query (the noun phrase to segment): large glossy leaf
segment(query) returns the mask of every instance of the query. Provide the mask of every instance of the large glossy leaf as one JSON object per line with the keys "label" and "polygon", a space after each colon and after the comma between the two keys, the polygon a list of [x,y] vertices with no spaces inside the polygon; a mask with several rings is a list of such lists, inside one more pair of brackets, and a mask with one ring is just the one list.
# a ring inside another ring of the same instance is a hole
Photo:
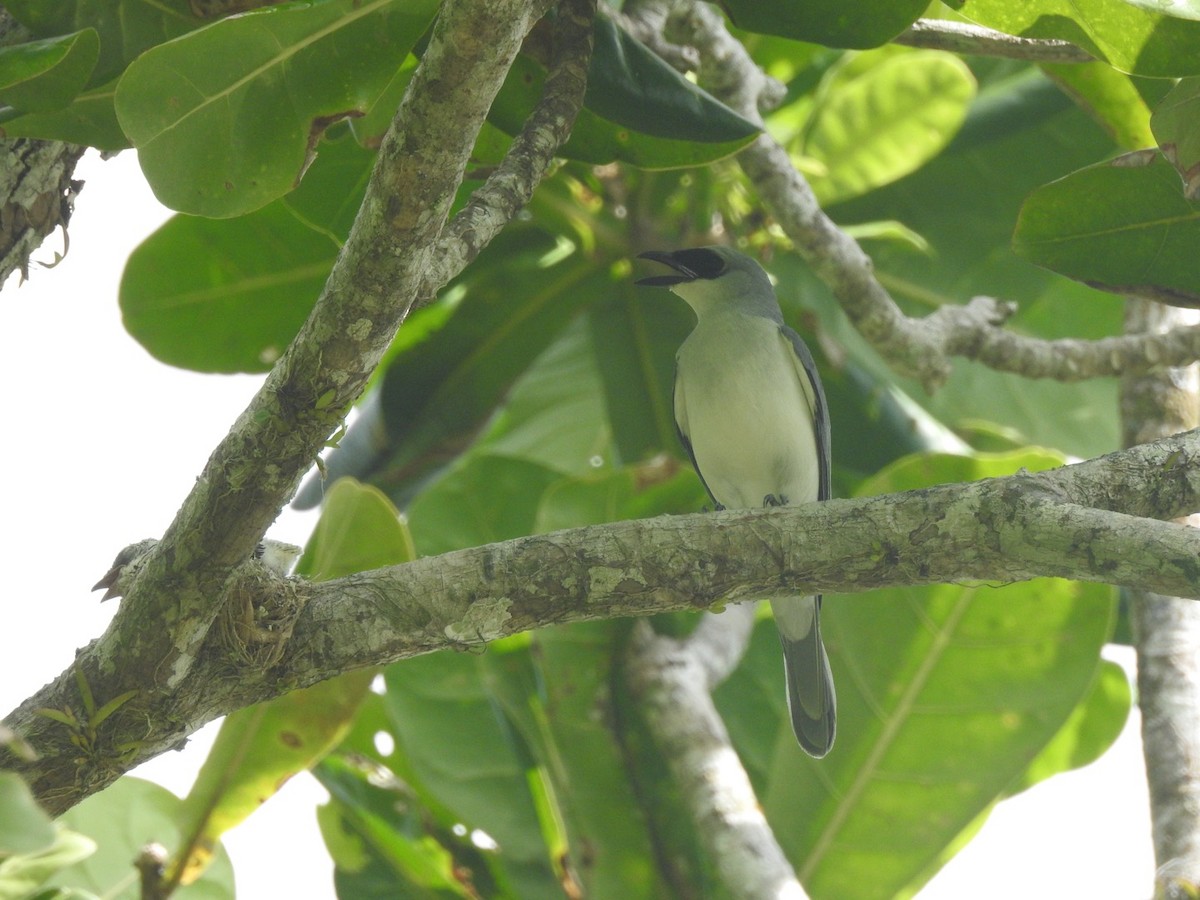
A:
{"label": "large glossy leaf", "polygon": [[679,451],[672,406],[675,354],[694,325],[694,316],[683,302],[668,292],[635,287],[631,273],[623,283],[589,311],[587,325],[602,381],[607,413],[613,432],[619,462],[636,462],[663,450]]}
{"label": "large glossy leaf", "polygon": [[[437,324],[408,336],[409,324],[401,332],[402,347],[392,353],[377,394],[364,405],[364,411],[327,463],[330,477],[351,474],[379,485],[402,507],[421,484],[473,442],[515,382],[578,312],[606,290],[611,278],[564,236],[554,237],[534,227],[514,227],[504,230],[464,273],[447,287],[439,306],[428,311]],[[296,500],[303,507],[317,503],[320,494],[314,481]]]}
{"label": "large glossy leaf", "polygon": [[576,475],[610,464],[611,432],[596,362],[583,320],[579,318],[568,325],[563,332],[515,383],[502,409],[477,445],[488,452],[527,460],[563,474]]}
{"label": "large glossy leaf", "polygon": [[92,84],[109,81],[119,74],[127,64],[147,49],[193,30],[203,24],[203,20],[195,15],[188,0],[159,0],[149,3],[138,0],[56,0],[52,3],[41,0],[7,0],[4,7],[37,37],[48,38],[65,35],[86,28],[93,28],[100,38],[99,58],[92,76]]}
{"label": "large glossy leaf", "polygon": [[[177,821],[182,801],[161,786],[126,775],[103,791],[88,798],[61,816],[59,821],[75,831],[90,836],[97,844],[97,852],[57,874],[49,884],[86,890],[96,895],[121,900],[138,900],[141,896],[139,875],[133,864],[145,846],[152,842],[160,843],[170,852],[177,852],[182,838]],[[223,848],[217,848],[213,864],[196,883],[180,888],[173,896],[198,900],[232,900],[234,893],[232,866]]]}
{"label": "large glossy leaf", "polygon": [[886,54],[879,63],[844,75],[836,67],[823,82],[798,150],[821,167],[810,180],[819,200],[825,205],[863,194],[915,171],[943,149],[961,126],[975,92],[975,81],[966,65],[954,55],[934,50]]}
{"label": "large glossy leaf", "polygon": [[[186,856],[171,861],[182,870],[184,883],[190,883],[207,867],[218,838],[253,813],[297,773],[309,769],[344,737],[376,672],[372,669],[360,669],[230,714],[222,724],[216,740],[178,814],[179,829],[190,838]],[[344,479],[332,487],[316,529],[297,571],[311,579],[326,580],[369,569],[406,562],[416,556],[411,537],[395,509],[378,490]]]}
{"label": "large glossy leaf", "polygon": [[1082,47],[1119,70],[1154,77],[1181,76],[1200,72],[1200,58],[1195,50],[1200,46],[1200,21],[1171,15],[1172,4],[1137,4],[1123,0],[966,0],[959,9],[960,13],[982,25],[1023,37],[1066,40]]}
{"label": "large glossy leaf", "polygon": [[1200,115],[1196,115],[1200,107],[1200,77],[1181,79],[1163,99],[1155,110],[1151,122],[1155,139],[1165,155],[1179,171],[1185,183],[1185,195],[1191,199],[1200,198]]}
{"label": "large glossy leaf", "polygon": [[126,149],[132,146],[117,121],[114,104],[116,81],[82,92],[65,108],[49,112],[27,114],[0,125],[0,135],[6,138],[29,137],[70,142],[107,151]]}
{"label": "large glossy leaf", "polygon": [[[46,850],[55,842],[55,831],[51,819],[38,804],[25,781],[16,772],[0,771],[0,860],[18,854],[30,854]],[[0,878],[4,874],[0,868]]]}
{"label": "large glossy leaf", "polygon": [[[813,900],[908,896],[929,874],[940,849],[949,845],[1020,776],[1059,731],[1091,688],[1113,620],[1113,592],[1106,587],[1045,580],[999,587],[948,585],[825,598],[825,637],[838,687],[839,735],[832,755],[817,762],[798,753],[787,725],[777,641],[768,627],[759,628],[744,666],[716,696],[754,781],[768,818]],[[869,493],[996,475],[1024,466],[1034,470],[1057,464],[1056,457],[1030,452],[992,459],[934,456],[904,460],[863,487]]]}
{"label": "large glossy leaf", "polygon": [[1008,787],[1007,794],[1012,796],[1055,774],[1088,765],[1098,759],[1117,739],[1125,726],[1133,703],[1132,688],[1124,669],[1114,662],[1103,660],[1089,691],[1059,731],[1032,762],[1019,781]]}
{"label": "large glossy leaf", "polygon": [[[599,164],[621,161],[648,168],[669,168],[698,165],[728,156],[744,146],[758,133],[757,126],[741,118],[603,18],[596,23],[596,50],[589,72],[588,92],[569,139],[558,152],[567,158]],[[489,121],[510,135],[516,135],[542,95],[546,73],[542,65],[526,54],[517,58],[489,113]]]}
{"label": "large glossy leaf", "polygon": [[1154,146],[1155,142],[1151,127],[1149,108],[1132,77],[1097,61],[1097,63],[1044,65],[1043,70],[1066,92],[1103,128],[1108,132],[1119,147],[1129,151]]}
{"label": "large glossy leaf", "polygon": [[291,195],[247,216],[225,220],[176,215],[136,248],[125,266],[120,289],[120,303],[126,328],[155,357],[174,366],[209,372],[266,372],[291,341],[316,301],[359,204],[373,158],[348,138],[323,143],[320,155],[302,186]]}
{"label": "large glossy leaf", "polygon": [[[131,255],[122,278],[120,301],[126,330],[159,360],[183,368],[211,372],[247,372],[268,371],[306,319],[326,279],[338,249],[328,238],[311,230],[280,205],[275,205],[236,220],[220,221],[195,217],[175,217],[154,233]],[[263,252],[265,246],[275,246],[275,253]]]}
{"label": "large glossy leaf", "polygon": [[782,0],[767,4],[750,0],[725,0],[722,4],[738,28],[841,48],[863,48],[876,47],[889,41],[913,23],[929,5],[923,0]]}
{"label": "large glossy leaf", "polygon": [[[532,788],[544,779],[519,736],[513,732],[488,687],[487,666],[479,657],[445,652],[408,660],[388,670],[385,704],[399,753],[404,756],[406,773],[420,793],[432,796],[435,805],[449,808],[468,830],[479,830],[502,848],[506,869],[524,897],[561,897],[561,889],[543,832],[543,826],[554,829]],[[503,653],[511,640],[490,647],[489,653]]]}
{"label": "large glossy leaf", "polygon": [[99,39],[95,29],[87,28],[69,35],[0,48],[0,101],[22,112],[42,112],[63,108],[84,88],[95,66],[99,52]]}
{"label": "large glossy leaf", "polygon": [[759,128],[721,103],[669,66],[659,57],[601,15],[594,22],[594,51],[589,69],[585,103],[590,110],[608,121],[644,134],[676,140],[716,143],[749,139],[758,133]]}
{"label": "large glossy leaf", "polygon": [[1083,169],[1041,188],[1027,198],[1013,238],[1014,249],[1022,258],[1107,291],[1141,296],[1178,306],[1200,307],[1200,277],[1194,264],[1200,243],[1200,202],[1185,200],[1177,171],[1158,155],[1141,155]]}
{"label": "large glossy leaf", "polygon": [[[318,822],[335,866],[334,883],[339,897],[471,898],[479,896],[463,877],[471,862],[479,863],[484,855],[471,845],[469,836],[454,834],[450,822],[434,828],[421,814],[427,812],[416,806],[411,788],[391,776],[384,762],[373,759],[379,752],[372,737],[384,733],[389,724],[381,712],[369,717],[360,715],[360,725],[369,725],[372,731],[345,748],[348,755],[327,758],[315,772],[332,797],[318,812]],[[480,886],[480,871],[471,869],[473,885]],[[513,894],[495,890],[487,895],[502,899]],[[384,760],[391,762],[392,753],[383,753]],[[371,697],[372,705],[379,706],[379,698]],[[487,875],[487,865],[480,865],[483,875]]]}
{"label": "large glossy leaf", "polygon": [[127,70],[117,87],[116,108],[121,125],[138,150],[140,163],[157,197],[170,208],[215,218],[239,215],[261,207],[291,190],[302,176],[318,138],[331,123],[369,110],[430,22],[438,4],[432,0],[321,0],[311,3],[291,3],[225,19],[144,53]]}

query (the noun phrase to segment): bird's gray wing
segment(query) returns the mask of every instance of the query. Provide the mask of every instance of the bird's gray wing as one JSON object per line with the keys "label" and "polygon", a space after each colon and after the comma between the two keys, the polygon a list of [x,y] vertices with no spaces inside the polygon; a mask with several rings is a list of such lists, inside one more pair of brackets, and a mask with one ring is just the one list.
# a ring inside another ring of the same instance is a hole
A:
{"label": "bird's gray wing", "polygon": [[809,349],[798,333],[786,326],[781,326],[781,334],[790,344],[797,360],[801,367],[798,371],[810,400],[813,413],[813,425],[819,465],[818,500],[826,500],[831,498],[831,474],[830,423],[827,403],[819,373]]}
{"label": "bird's gray wing", "polygon": [[717,510],[725,508],[717,501],[707,483],[696,459],[688,431],[688,424],[685,392],[679,375],[677,361],[676,368],[676,375],[673,385],[672,404],[676,431],[681,444],[686,452],[694,470],[704,486],[706,492]]}
{"label": "bird's gray wing", "polygon": [[[834,741],[836,730],[836,698],[831,670],[821,636],[820,623],[821,595],[773,600],[772,605],[783,650],[790,717],[795,736],[805,751],[818,758],[828,754]],[[810,352],[804,342],[794,330],[781,325],[781,337],[792,350],[797,374],[811,409],[818,464],[818,501],[831,497],[831,479],[830,426],[827,403],[818,371]]]}

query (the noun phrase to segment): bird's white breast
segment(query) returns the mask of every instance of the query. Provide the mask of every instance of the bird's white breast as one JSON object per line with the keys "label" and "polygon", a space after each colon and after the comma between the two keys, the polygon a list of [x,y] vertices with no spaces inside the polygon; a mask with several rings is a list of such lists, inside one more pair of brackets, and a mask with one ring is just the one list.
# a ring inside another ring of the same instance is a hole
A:
{"label": "bird's white breast", "polygon": [[785,496],[790,503],[810,502],[817,498],[819,471],[811,402],[805,390],[802,372],[789,343],[772,320],[731,312],[712,312],[702,319],[681,347],[677,357],[676,418],[692,446],[699,471],[717,501],[728,508],[760,507],[766,495]]}

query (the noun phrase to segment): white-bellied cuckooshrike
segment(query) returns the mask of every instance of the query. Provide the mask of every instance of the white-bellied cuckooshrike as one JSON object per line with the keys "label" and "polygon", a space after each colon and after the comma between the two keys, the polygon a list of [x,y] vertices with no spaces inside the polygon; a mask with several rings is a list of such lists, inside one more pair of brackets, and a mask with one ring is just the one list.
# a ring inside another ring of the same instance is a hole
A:
{"label": "white-bellied cuckooshrike", "polygon": [[[92,591],[105,589],[101,602],[124,595],[142,566],[149,551],[158,543],[157,539],[145,539],[121,549],[107,573],[93,586]],[[282,577],[288,576],[302,552],[301,547],[270,539],[265,539],[256,546],[252,559],[258,560],[271,571]]]}
{"label": "white-bellied cuckooshrike", "polygon": [[[746,508],[811,502],[830,498],[830,427],[826,400],[812,356],[798,333],[786,326],[768,275],[754,260],[728,247],[715,246],[667,252],[649,251],[639,255],[674,269],[674,274],[639,279],[639,285],[666,287],[688,302],[698,322],[677,353],[674,389],[674,414],[679,437],[707,491],[718,508]],[[771,605],[783,648],[788,701],[793,730],[803,750],[819,758],[829,752],[835,738],[836,706],[832,677],[820,632],[820,595],[771,599]]]}

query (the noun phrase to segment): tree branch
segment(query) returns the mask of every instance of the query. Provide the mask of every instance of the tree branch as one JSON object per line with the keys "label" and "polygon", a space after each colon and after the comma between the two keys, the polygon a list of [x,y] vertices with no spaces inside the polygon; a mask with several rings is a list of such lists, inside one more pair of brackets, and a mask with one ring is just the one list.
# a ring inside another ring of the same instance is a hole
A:
{"label": "tree branch", "polygon": [[[929,389],[937,388],[949,376],[952,356],[975,359],[997,369],[1024,375],[1072,380],[1117,372],[1141,373],[1187,364],[1200,357],[1200,334],[1190,329],[1177,335],[1113,338],[1102,342],[1038,340],[1015,335],[1000,328],[1016,307],[988,298],[976,298],[965,306],[948,306],[921,320],[906,317],[874,275],[871,259],[854,239],[838,228],[821,209],[808,183],[795,169],[786,150],[765,132],[736,157],[757,190],[760,198],[803,257],[828,286],[858,330],[898,370],[917,378]],[[670,24],[677,39],[698,49],[700,56],[699,80],[721,100],[750,120],[758,121],[763,96],[774,96],[774,87],[735,38],[730,35],[720,14],[706,4],[685,0],[674,5]],[[662,6],[648,1],[647,7]]]}
{"label": "tree branch", "polygon": [[[1200,604],[1150,591],[1149,586],[1140,586],[1131,593],[1130,616],[1138,662],[1138,702],[1142,717],[1143,751],[1150,794],[1152,830],[1157,868],[1154,897],[1187,896],[1187,886],[1200,886],[1200,767],[1200,677]],[[1122,380],[1122,417],[1125,442],[1132,443],[1200,425],[1200,372],[1193,366],[1152,377],[1128,378]],[[1189,313],[1146,301],[1130,300],[1127,307],[1126,326],[1129,331],[1152,332],[1174,329]]]}
{"label": "tree branch", "polygon": [[561,0],[555,22],[552,56],[542,98],[499,166],[446,227],[438,240],[427,271],[418,292],[417,306],[428,302],[440,288],[458,274],[527,203],[537,185],[550,167],[558,148],[566,141],[583,102],[592,50],[592,21],[595,15],[596,0]]}
{"label": "tree branch", "polygon": [[[143,760],[162,752],[214,717],[351,670],[446,648],[462,648],[549,624],[717,606],[787,593],[856,593],[874,588],[972,580],[1004,582],[1047,576],[1130,585],[1178,596],[1200,597],[1200,531],[1161,520],[1200,509],[1200,436],[1200,430],[1056,470],[855,500],[841,500],[773,510],[736,511],[629,521],[522,538],[320,583],[291,580],[278,590],[258,590],[258,600],[299,606],[291,639],[275,665],[265,670],[237,662],[215,629],[199,658],[194,675],[171,695],[151,704],[143,697],[107,720],[91,756],[81,760],[69,729],[37,713],[38,708],[78,709],[77,691],[67,675],[40,691],[5,720],[43,755],[37,762],[0,761],[28,774],[34,791],[58,812]],[[93,692],[101,705],[116,696],[106,683]],[[251,577],[243,570],[232,591]]]}
{"label": "tree branch", "polygon": [[747,900],[784,897],[800,899],[806,896],[767,822],[723,722],[712,701],[710,692],[743,654],[753,626],[753,606],[746,605],[718,616],[705,616],[695,631],[685,640],[656,635],[648,622],[637,623],[628,653],[627,678],[642,710],[643,718],[695,822],[696,831],[730,896]]}
{"label": "tree branch", "polygon": [[938,49],[963,54],[1002,57],[1041,63],[1090,63],[1096,59],[1085,50],[1067,41],[1023,38],[968,23],[937,19],[919,19],[906,31],[895,38],[894,43],[920,48]]}
{"label": "tree branch", "polygon": [[[549,4],[546,0],[447,0],[439,12],[428,47],[381,146],[361,210],[312,314],[260,390],[217,448],[161,541],[149,555],[104,637],[81,652],[72,667],[40,694],[42,707],[78,708],[77,679],[84,679],[95,695],[110,698],[136,691],[137,697],[117,714],[131,727],[126,737],[139,744],[149,721],[181,738],[198,724],[178,703],[178,694],[195,669],[233,571],[246,560],[365,385],[415,299],[472,150],[476,134],[528,30]],[[83,765],[88,777],[62,769],[42,789],[61,798],[58,810],[112,780],[113,767]]]}

